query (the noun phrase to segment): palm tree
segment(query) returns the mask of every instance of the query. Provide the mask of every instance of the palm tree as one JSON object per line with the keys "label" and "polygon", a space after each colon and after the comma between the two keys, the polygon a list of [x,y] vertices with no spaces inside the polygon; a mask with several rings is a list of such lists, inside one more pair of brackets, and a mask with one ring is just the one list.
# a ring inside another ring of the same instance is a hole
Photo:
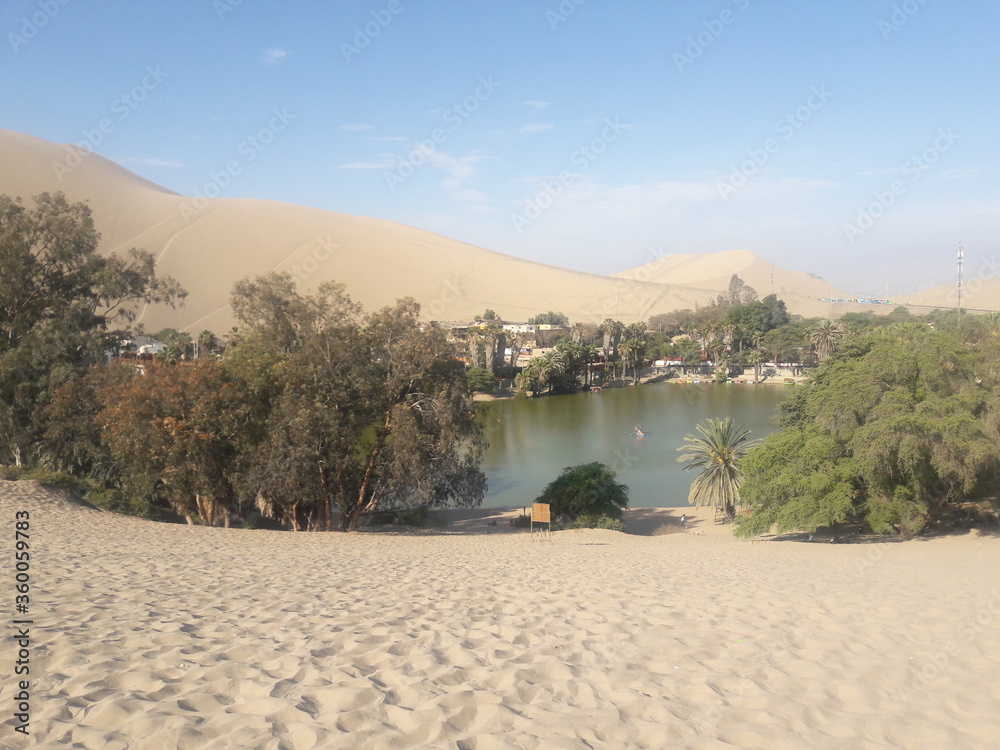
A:
{"label": "palm tree", "polygon": [[836,350],[838,342],[844,336],[844,327],[839,323],[835,323],[830,320],[824,320],[806,336],[813,347],[818,359],[822,360],[830,355]]}
{"label": "palm tree", "polygon": [[710,505],[721,507],[728,518],[733,520],[743,478],[743,474],[739,465],[746,452],[754,443],[747,440],[751,432],[742,426],[736,428],[731,418],[719,419],[708,418],[702,423],[695,426],[699,436],[688,434],[684,439],[686,445],[677,449],[684,452],[677,460],[687,463],[683,470],[701,469],[691,486],[688,502],[697,506]]}
{"label": "palm tree", "polygon": [[199,357],[210,354],[214,351],[216,344],[216,338],[213,332],[205,328],[199,335],[197,340]]}

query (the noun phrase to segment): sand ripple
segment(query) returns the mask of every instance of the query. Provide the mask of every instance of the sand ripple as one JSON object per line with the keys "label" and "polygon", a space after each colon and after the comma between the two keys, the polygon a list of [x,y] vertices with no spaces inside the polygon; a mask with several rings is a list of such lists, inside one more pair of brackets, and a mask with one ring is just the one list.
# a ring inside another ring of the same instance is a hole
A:
{"label": "sand ripple", "polygon": [[[307,535],[157,525],[74,506],[27,483],[0,483],[0,512],[5,519],[24,507],[33,511],[33,740],[3,735],[2,746],[133,750],[241,748],[268,750],[443,748],[466,750],[589,748],[978,748],[1000,746],[1000,539],[982,536],[882,545],[740,544],[713,533],[637,537],[605,532],[561,532],[545,545],[516,533],[383,533]],[[10,682],[3,682],[0,703],[9,706]]]}

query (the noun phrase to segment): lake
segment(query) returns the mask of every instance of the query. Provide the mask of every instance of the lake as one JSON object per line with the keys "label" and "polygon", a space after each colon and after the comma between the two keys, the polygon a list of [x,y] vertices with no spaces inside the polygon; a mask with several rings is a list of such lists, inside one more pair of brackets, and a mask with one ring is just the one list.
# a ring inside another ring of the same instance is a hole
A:
{"label": "lake", "polygon": [[[489,490],[482,507],[520,507],[529,505],[564,468],[594,461],[604,462],[618,473],[618,481],[630,487],[630,507],[685,507],[694,471],[684,471],[677,459],[685,435],[695,431],[695,425],[707,417],[725,418],[729,416],[752,431],[751,439],[764,437],[777,429],[774,420],[778,404],[790,396],[794,387],[780,385],[656,383],[632,387],[606,389],[599,394],[584,393],[522,400],[504,400],[482,403],[480,411],[490,444],[482,467],[489,479]],[[639,424],[647,436],[637,437],[633,430]]]}

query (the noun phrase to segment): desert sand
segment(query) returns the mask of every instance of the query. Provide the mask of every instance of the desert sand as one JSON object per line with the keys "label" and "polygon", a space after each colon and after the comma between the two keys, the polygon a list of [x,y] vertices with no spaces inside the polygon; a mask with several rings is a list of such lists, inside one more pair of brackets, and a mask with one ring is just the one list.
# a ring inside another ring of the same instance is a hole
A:
{"label": "desert sand", "polygon": [[[510,511],[454,511],[446,529],[317,534],[193,528],[120,517],[75,504],[32,483],[0,483],[0,516],[12,521],[15,510],[30,509],[32,554],[31,738],[25,739],[4,723],[0,745],[13,748],[85,748],[91,750],[386,748],[975,748],[996,747],[1000,737],[1000,539],[974,532],[964,536],[897,543],[839,545],[780,541],[739,542],[705,516],[686,509],[633,510],[626,520],[639,535],[596,530],[556,532],[548,543],[505,525]],[[12,712],[11,649],[4,648],[0,700],[7,722]],[[12,580],[11,532],[2,559],[3,580]],[[689,515],[688,530],[679,531],[679,513]]]}
{"label": "desert sand", "polygon": [[[563,269],[509,256],[394,222],[269,201],[226,198],[233,190],[211,183],[210,198],[180,195],[143,179],[111,161],[71,145],[57,144],[0,128],[0,193],[21,197],[26,205],[39,193],[63,191],[70,201],[87,201],[102,237],[101,253],[122,253],[135,246],[155,255],[159,272],[175,277],[190,293],[182,308],[155,306],[144,309],[139,320],[150,333],[167,325],[196,335],[206,328],[222,336],[235,324],[228,300],[234,281],[275,271],[291,273],[301,290],[309,292],[325,281],[344,282],[350,295],[371,311],[408,295],[420,302],[427,320],[468,322],[490,307],[504,320],[520,322],[549,309],[565,313],[572,322],[599,323],[608,317],[630,323],[676,309],[702,306],[727,289],[732,274],[738,273],[762,295],[769,293],[771,264],[744,249],[703,255],[668,255],[613,278]],[[774,267],[774,286],[794,314],[832,315],[873,306],[820,303],[816,297],[849,298],[849,294],[807,274]]]}

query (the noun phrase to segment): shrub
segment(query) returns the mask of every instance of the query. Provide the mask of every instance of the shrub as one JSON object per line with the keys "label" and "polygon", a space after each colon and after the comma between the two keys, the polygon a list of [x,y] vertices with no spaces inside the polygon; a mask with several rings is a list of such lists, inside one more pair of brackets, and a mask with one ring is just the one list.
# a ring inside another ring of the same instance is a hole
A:
{"label": "shrub", "polygon": [[497,384],[497,380],[492,373],[482,368],[475,367],[469,369],[466,373],[466,378],[470,388],[475,391],[486,393],[492,393],[496,390]]}
{"label": "shrub", "polygon": [[605,529],[622,532],[626,531],[624,523],[620,518],[614,518],[606,515],[588,514],[580,516],[573,521],[569,528],[574,529],[593,528],[591,529]]}
{"label": "shrub", "polygon": [[628,487],[615,481],[616,473],[600,462],[592,463],[566,468],[558,478],[548,485],[535,502],[548,503],[554,520],[565,520],[572,521],[585,515],[604,516],[614,519],[620,519],[623,511],[628,507]]}

